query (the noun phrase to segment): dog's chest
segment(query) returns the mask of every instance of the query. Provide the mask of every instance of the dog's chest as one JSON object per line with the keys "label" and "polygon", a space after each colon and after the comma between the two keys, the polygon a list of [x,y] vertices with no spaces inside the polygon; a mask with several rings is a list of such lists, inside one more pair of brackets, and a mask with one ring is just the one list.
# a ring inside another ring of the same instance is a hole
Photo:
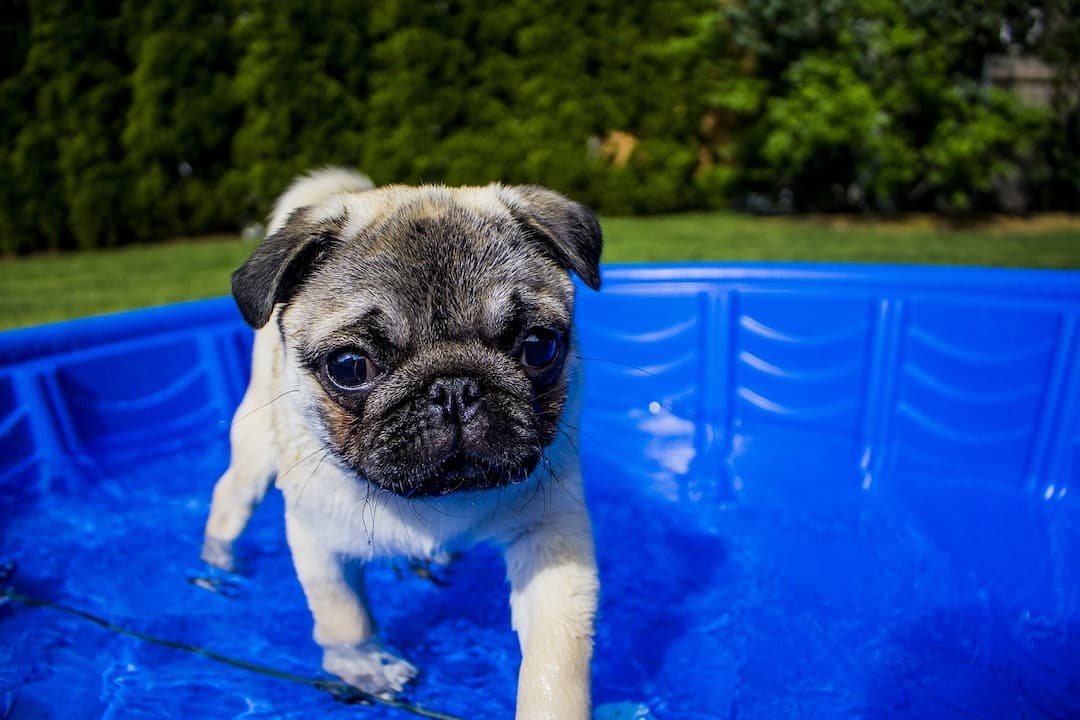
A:
{"label": "dog's chest", "polygon": [[486,540],[501,540],[500,536],[507,533],[506,523],[535,490],[527,482],[516,488],[441,498],[406,499],[381,491],[327,462],[299,482],[278,483],[286,502],[286,521],[303,523],[327,547],[341,554],[366,559],[400,557],[439,561],[454,553]]}

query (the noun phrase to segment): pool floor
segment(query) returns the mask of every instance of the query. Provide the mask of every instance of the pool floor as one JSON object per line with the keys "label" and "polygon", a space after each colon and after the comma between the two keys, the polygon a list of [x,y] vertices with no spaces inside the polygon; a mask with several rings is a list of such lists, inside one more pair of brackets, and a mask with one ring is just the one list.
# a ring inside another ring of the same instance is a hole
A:
{"label": "pool floor", "polygon": [[[588,483],[603,589],[593,670],[595,716],[601,720],[739,718],[1080,718],[1080,633],[1073,623],[1078,594],[1072,576],[1059,585],[1063,596],[1028,602],[1025,589],[999,583],[955,552],[956,537],[970,538],[964,518],[1001,517],[1001,507],[956,514],[958,528],[934,528],[917,512],[918,494],[865,493],[804,508],[740,498],[685,500],[660,492],[656,483],[599,459],[589,463]],[[84,468],[45,483],[6,484],[0,520],[0,558],[19,565],[9,584],[19,591],[79,608],[130,628],[293,673],[317,677],[321,653],[310,638],[311,622],[285,546],[280,494],[272,492],[241,542],[248,566],[244,575],[213,573],[197,559],[211,489],[228,456],[219,438],[121,471]],[[338,703],[329,694],[122,636],[59,611],[8,604],[0,609],[0,718],[406,718],[403,711]],[[519,650],[510,625],[504,569],[496,551],[480,547],[434,573],[445,585],[423,578],[403,563],[370,568],[368,588],[383,639],[422,670],[405,697],[426,708],[466,718],[512,718]],[[1050,543],[1076,543],[1075,530],[1054,533],[1051,521]],[[224,592],[205,590],[197,578],[213,579]],[[1032,517],[1029,527],[1046,527],[1046,518]],[[750,473],[739,484],[754,486]]]}

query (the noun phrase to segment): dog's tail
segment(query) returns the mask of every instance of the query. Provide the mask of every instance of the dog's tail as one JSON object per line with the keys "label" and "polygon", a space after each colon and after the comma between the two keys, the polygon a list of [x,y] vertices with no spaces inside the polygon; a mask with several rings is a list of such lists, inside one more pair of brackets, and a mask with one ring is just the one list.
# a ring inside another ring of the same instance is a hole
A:
{"label": "dog's tail", "polygon": [[291,213],[298,208],[322,202],[337,195],[374,189],[374,183],[365,175],[349,169],[337,167],[328,167],[310,172],[295,179],[275,203],[270,218],[267,235],[274,233],[283,226]]}

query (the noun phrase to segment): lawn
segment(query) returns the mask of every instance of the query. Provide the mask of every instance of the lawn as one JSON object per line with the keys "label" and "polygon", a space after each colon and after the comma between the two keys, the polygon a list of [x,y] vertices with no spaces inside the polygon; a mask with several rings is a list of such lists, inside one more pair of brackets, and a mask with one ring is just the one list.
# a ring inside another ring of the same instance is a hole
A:
{"label": "lawn", "polygon": [[[1080,217],[1051,216],[1027,220],[998,220],[956,230],[930,217],[915,217],[896,222],[878,222],[836,218],[756,218],[726,213],[709,213],[637,218],[604,218],[605,262],[704,260],[853,262],[995,266],[1080,269]],[[0,328],[22,326],[88,315],[226,294],[229,274],[251,252],[252,244],[233,236],[170,241],[165,244],[63,255],[45,255],[0,260]]]}

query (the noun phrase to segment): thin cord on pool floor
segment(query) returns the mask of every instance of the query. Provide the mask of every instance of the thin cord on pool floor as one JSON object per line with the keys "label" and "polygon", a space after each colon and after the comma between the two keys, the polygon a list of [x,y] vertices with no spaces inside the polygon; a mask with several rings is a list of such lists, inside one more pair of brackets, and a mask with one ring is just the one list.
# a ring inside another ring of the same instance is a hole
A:
{"label": "thin cord on pool floor", "polygon": [[130,636],[154,644],[203,656],[211,660],[279,679],[304,685],[331,693],[336,699],[346,702],[366,702],[378,704],[408,712],[418,716],[440,720],[463,720],[458,717],[429,710],[402,701],[383,698],[363,691],[339,681],[321,680],[282,671],[226,656],[199,646],[182,643],[158,637],[112,623],[102,618],[78,609],[15,592],[12,588],[3,588],[0,597],[29,606],[48,608],[76,616],[116,633]]}

